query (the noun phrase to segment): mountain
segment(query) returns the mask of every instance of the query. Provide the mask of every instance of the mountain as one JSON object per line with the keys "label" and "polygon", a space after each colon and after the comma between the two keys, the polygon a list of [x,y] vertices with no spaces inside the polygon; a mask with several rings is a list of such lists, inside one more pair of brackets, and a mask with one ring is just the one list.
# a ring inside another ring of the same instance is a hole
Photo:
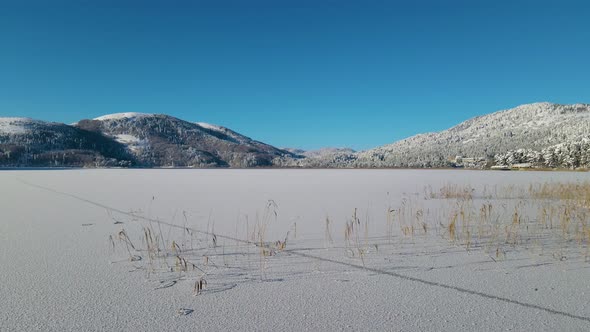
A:
{"label": "mountain", "polygon": [[590,138],[590,105],[586,104],[563,105],[548,103],[534,103],[473,118],[441,132],[419,134],[387,145],[356,153],[346,152],[318,155],[300,160],[281,159],[279,164],[285,166],[354,168],[390,167],[409,168],[452,167],[459,166],[482,168],[497,164],[515,164],[525,162],[548,167],[579,167],[590,164],[584,164],[585,154],[590,161],[590,153],[585,142]]}
{"label": "mountain", "polygon": [[132,166],[134,161],[123,145],[106,137],[99,133],[89,131],[60,123],[47,122],[25,118],[0,118],[0,166],[8,166],[12,167],[27,166],[45,167],[50,166]]}
{"label": "mountain", "polygon": [[304,156],[312,158],[320,158],[333,155],[346,154],[354,154],[355,152],[356,151],[350,148],[320,148],[322,149],[306,151],[303,154]]}
{"label": "mountain", "polygon": [[285,167],[317,168],[343,167],[347,167],[349,163],[357,159],[356,153],[353,149],[347,148],[324,148],[316,150],[305,151],[305,150],[290,148],[285,148],[284,150],[288,151],[299,157],[297,158],[292,158],[288,157],[278,158],[274,160],[275,165]]}
{"label": "mountain", "polygon": [[297,148],[292,148],[286,147],[288,148],[282,148],[282,150],[286,151],[295,155],[297,155],[303,157],[306,152],[305,150]]}
{"label": "mountain", "polygon": [[95,167],[110,166],[169,167],[287,167],[320,168],[328,167],[347,168],[397,167],[402,168],[461,167],[485,168],[494,165],[524,165],[544,167],[590,168],[590,104],[563,105],[548,103],[534,103],[473,118],[441,132],[421,134],[373,149],[358,152],[343,148],[332,148],[309,151],[294,149],[280,149],[257,141],[224,127],[199,122],[195,123],[162,114],[118,113],[80,121],[73,125],[39,121],[26,118],[0,118],[0,166],[80,166]]}
{"label": "mountain", "polygon": [[99,117],[92,120],[83,120],[74,125],[78,128],[103,134],[126,146],[128,150],[134,157],[139,165],[150,167],[251,167],[272,166],[274,158],[285,157],[297,158],[293,154],[254,140],[223,127],[204,123],[193,123],[170,116],[161,114],[119,113]]}
{"label": "mountain", "polygon": [[417,135],[394,143],[359,153],[353,166],[360,167],[443,167],[452,165],[457,155],[476,163],[480,160],[492,161],[496,155],[519,149],[541,150],[557,144],[581,140],[585,137],[590,137],[590,105],[586,104],[563,105],[548,103],[534,103],[473,118],[441,132]]}

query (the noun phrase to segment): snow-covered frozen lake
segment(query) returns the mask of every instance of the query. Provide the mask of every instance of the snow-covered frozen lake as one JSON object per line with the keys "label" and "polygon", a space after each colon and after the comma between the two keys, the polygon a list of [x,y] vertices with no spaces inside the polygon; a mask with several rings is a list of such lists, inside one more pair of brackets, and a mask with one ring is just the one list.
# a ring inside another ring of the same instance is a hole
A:
{"label": "snow-covered frozen lake", "polygon": [[[0,330],[86,331],[91,330],[161,331],[208,330],[384,330],[388,331],[461,330],[590,331],[590,261],[588,251],[590,227],[586,228],[587,205],[571,197],[565,202],[550,195],[569,196],[561,190],[546,190],[558,184],[588,184],[588,172],[509,172],[434,170],[241,170],[108,169],[102,170],[0,170]],[[204,289],[195,289],[201,280]]]}

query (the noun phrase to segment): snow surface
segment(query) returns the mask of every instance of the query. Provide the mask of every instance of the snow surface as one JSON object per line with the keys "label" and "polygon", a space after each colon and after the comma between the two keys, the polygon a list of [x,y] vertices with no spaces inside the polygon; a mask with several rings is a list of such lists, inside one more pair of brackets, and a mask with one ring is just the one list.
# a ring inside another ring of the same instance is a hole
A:
{"label": "snow surface", "polygon": [[[435,192],[448,183],[482,188],[576,181],[587,179],[587,173],[567,172],[502,172],[391,170],[60,170],[0,171],[0,267],[0,327],[10,331],[86,331],[90,330],[121,331],[270,330],[463,331],[590,331],[590,308],[588,304],[590,265],[563,248],[546,247],[547,253],[512,250],[504,260],[495,261],[481,250],[467,250],[433,234],[424,238],[396,237],[392,246],[382,241],[377,248],[369,247],[364,260],[347,255],[342,228],[356,207],[360,218],[369,222],[370,241],[378,241],[384,234],[386,210],[404,201],[425,205],[433,215],[444,215],[442,200],[424,200],[424,187],[431,186]],[[124,229],[138,247],[142,246],[142,227],[147,227],[149,220],[164,238],[175,238],[189,255],[186,226],[195,231],[214,230],[217,246],[211,246],[212,237],[195,237],[194,246],[209,244],[197,261],[202,268],[207,256],[207,286],[201,295],[192,296],[194,278],[171,279],[179,273],[157,273],[149,277],[141,268],[149,264],[146,254],[143,261],[129,262],[118,243],[114,250],[108,237]],[[249,240],[257,220],[269,216],[267,240],[281,239],[290,230],[290,239],[285,251],[261,260],[260,249],[229,238]],[[326,241],[326,216],[331,220],[333,242]],[[554,259],[554,251],[567,255],[567,259]],[[269,199],[276,204],[269,213]]]}
{"label": "snow surface", "polygon": [[138,152],[142,149],[148,147],[149,143],[147,139],[141,139],[133,135],[127,134],[119,134],[112,137],[118,142],[124,144],[133,152]]}
{"label": "snow surface", "polygon": [[124,113],[119,113],[104,115],[93,119],[96,120],[102,121],[109,120],[116,120],[130,118],[134,118],[152,115],[152,114],[143,113],[131,112],[128,112]]}
{"label": "snow surface", "polygon": [[141,141],[138,137],[132,135],[126,134],[120,134],[114,136],[115,140],[118,142],[125,144],[137,143]]}
{"label": "snow surface", "polygon": [[250,142],[251,140],[250,138],[241,134],[235,132],[227,128],[220,126],[212,124],[201,122],[194,122],[200,127],[218,132],[228,136],[234,139],[239,142]]}

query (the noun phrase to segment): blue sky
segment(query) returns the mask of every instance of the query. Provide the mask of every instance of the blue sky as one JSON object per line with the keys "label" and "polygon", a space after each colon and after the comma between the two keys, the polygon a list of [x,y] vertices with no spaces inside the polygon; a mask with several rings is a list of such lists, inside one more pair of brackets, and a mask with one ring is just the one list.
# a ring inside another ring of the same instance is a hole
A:
{"label": "blue sky", "polygon": [[275,146],[311,149],[327,146],[346,146],[363,149],[385,144],[422,132],[442,130],[471,117],[531,102],[548,101],[559,103],[590,102],[590,6],[583,1],[345,1],[300,0],[264,1],[124,1],[59,1],[0,1],[0,116],[23,116],[69,123],[110,113],[125,112],[165,113],[188,120],[220,124]]}

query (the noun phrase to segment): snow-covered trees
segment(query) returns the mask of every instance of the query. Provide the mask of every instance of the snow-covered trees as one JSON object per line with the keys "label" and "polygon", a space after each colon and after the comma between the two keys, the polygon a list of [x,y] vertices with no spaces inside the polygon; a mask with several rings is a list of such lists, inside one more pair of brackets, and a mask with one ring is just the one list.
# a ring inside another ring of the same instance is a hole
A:
{"label": "snow-covered trees", "polygon": [[[444,131],[417,135],[391,144],[360,152],[343,149],[333,149],[310,155],[282,150],[254,140],[225,128],[202,123],[192,123],[169,116],[129,113],[112,115],[90,120],[83,120],[73,126],[18,118],[0,118],[0,165],[33,165],[73,163],[99,165],[110,159],[127,161],[136,165],[148,166],[207,167],[250,167],[263,166],[292,167],[358,167],[439,168],[456,166],[473,167],[526,164],[547,167],[590,167],[589,143],[590,131],[590,104],[562,105],[546,103],[536,103],[473,118]],[[79,153],[77,159],[71,156],[76,149]],[[455,156],[462,156],[459,162]]]}
{"label": "snow-covered trees", "polygon": [[[491,160],[497,155],[506,159],[496,160],[496,164],[511,164],[526,163],[537,164],[546,159],[541,153],[547,147],[566,142],[576,141],[583,137],[590,137],[590,105],[583,104],[569,105],[560,105],[548,103],[535,103],[537,104],[523,105],[512,109],[474,118],[442,132],[417,135],[394,143],[359,153],[356,164],[361,165],[371,164],[380,167],[406,167],[410,165],[430,165],[441,168],[457,155],[473,158],[485,158]],[[572,165],[582,164],[576,158],[568,160],[567,164]],[[553,164],[561,166],[562,160],[554,160]]]}
{"label": "snow-covered trees", "polygon": [[562,143],[550,146],[539,151],[519,149],[519,150],[498,154],[494,157],[496,165],[513,165],[523,163],[529,163],[534,166],[554,168],[590,168],[590,138],[582,138],[575,141]]}

